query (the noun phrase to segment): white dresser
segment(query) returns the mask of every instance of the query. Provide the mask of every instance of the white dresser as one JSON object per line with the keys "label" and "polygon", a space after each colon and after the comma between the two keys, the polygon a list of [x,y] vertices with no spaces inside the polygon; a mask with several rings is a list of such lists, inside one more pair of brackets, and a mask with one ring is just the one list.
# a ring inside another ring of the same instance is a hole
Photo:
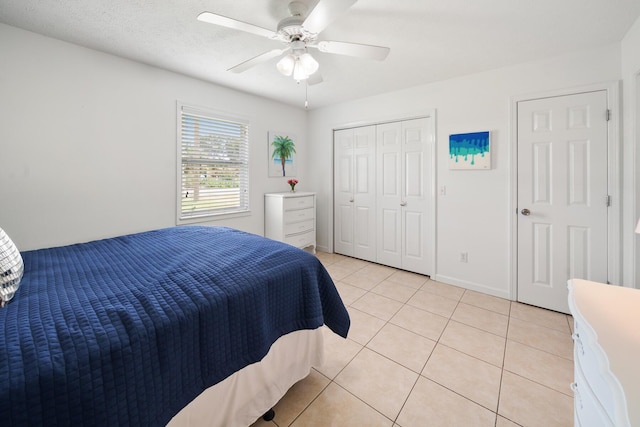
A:
{"label": "white dresser", "polygon": [[604,284],[577,279],[569,280],[569,306],[574,319],[574,348],[575,382],[571,385],[574,392],[575,426],[619,427],[640,426],[640,290]]}
{"label": "white dresser", "polygon": [[312,248],[314,254],[316,249],[316,197],[314,192],[284,192],[280,193],[265,193],[265,237],[281,241],[300,248]]}

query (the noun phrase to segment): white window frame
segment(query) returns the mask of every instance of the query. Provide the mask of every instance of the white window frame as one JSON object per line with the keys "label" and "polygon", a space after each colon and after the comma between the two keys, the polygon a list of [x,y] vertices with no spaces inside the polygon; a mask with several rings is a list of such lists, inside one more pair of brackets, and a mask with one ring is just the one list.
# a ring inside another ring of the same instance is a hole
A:
{"label": "white window frame", "polygon": [[[248,215],[250,214],[249,198],[249,175],[250,171],[249,156],[250,141],[249,136],[249,120],[243,117],[233,116],[202,107],[196,107],[177,101],[177,165],[176,212],[178,225]],[[193,206],[193,212],[188,212],[183,206],[183,201],[190,196],[199,195],[203,188],[199,184],[191,193],[187,193],[191,187],[182,186],[185,179],[183,164],[191,164],[201,168],[205,165],[225,165],[234,164],[239,165],[238,179],[239,185],[237,195],[238,203],[234,204],[236,196],[232,191],[232,198],[226,197],[227,206],[207,208],[207,201],[211,204],[222,201],[224,196],[217,194],[211,194],[203,200],[200,208]],[[183,119],[188,117],[204,121],[203,126],[210,130],[209,135],[215,135],[216,131],[225,128],[239,126],[242,131],[236,140],[240,145],[234,154],[237,155],[230,160],[206,159],[197,161],[183,154],[183,148],[189,140],[194,141],[198,137],[193,133],[185,132],[188,128]]]}

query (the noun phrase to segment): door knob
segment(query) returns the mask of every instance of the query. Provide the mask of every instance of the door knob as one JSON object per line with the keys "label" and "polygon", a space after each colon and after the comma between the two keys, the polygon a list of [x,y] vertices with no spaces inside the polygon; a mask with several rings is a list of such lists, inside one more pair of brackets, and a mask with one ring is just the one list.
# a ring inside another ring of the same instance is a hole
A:
{"label": "door knob", "polygon": [[400,206],[405,206],[408,204],[406,203],[408,202],[404,201],[400,203]]}
{"label": "door knob", "polygon": [[348,201],[350,202],[354,202],[354,199],[352,198]]}
{"label": "door knob", "polygon": [[521,214],[525,216],[529,216],[531,212],[530,211],[530,210],[525,208],[521,210]]}

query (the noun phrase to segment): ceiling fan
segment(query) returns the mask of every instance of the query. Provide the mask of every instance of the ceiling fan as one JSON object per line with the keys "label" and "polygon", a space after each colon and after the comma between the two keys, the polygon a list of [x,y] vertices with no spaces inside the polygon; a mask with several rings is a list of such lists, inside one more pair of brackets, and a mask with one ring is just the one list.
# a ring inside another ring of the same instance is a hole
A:
{"label": "ceiling fan", "polygon": [[201,21],[247,32],[287,44],[284,48],[271,50],[232,67],[228,71],[239,73],[243,72],[261,63],[290,52],[278,62],[277,69],[286,76],[292,76],[296,81],[307,80],[309,84],[319,83],[323,79],[317,74],[312,78],[308,78],[318,70],[319,64],[307,51],[308,47],[317,49],[321,52],[344,55],[381,61],[385,59],[389,53],[390,49],[386,47],[335,41],[317,41],[318,35],[338,17],[349,9],[358,0],[320,0],[314,8],[307,15],[308,9],[306,5],[299,1],[292,1],[288,6],[291,16],[282,19],[278,24],[275,32],[255,25],[210,12],[203,12],[196,18]]}

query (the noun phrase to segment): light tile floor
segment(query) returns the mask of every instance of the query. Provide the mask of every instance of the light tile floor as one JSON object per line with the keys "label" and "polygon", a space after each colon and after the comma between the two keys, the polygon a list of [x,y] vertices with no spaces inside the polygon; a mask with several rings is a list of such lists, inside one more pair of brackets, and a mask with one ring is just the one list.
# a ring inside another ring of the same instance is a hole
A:
{"label": "light tile floor", "polygon": [[350,314],[352,324],[348,339],[342,339],[325,328],[326,362],[293,387],[275,407],[276,417],[272,422],[257,421],[253,427],[318,426],[386,426],[390,427],[441,426],[452,427],[573,426],[573,396],[569,386],[573,379],[572,320],[569,316],[433,281],[427,277],[335,254],[318,253],[319,258],[332,276]]}

